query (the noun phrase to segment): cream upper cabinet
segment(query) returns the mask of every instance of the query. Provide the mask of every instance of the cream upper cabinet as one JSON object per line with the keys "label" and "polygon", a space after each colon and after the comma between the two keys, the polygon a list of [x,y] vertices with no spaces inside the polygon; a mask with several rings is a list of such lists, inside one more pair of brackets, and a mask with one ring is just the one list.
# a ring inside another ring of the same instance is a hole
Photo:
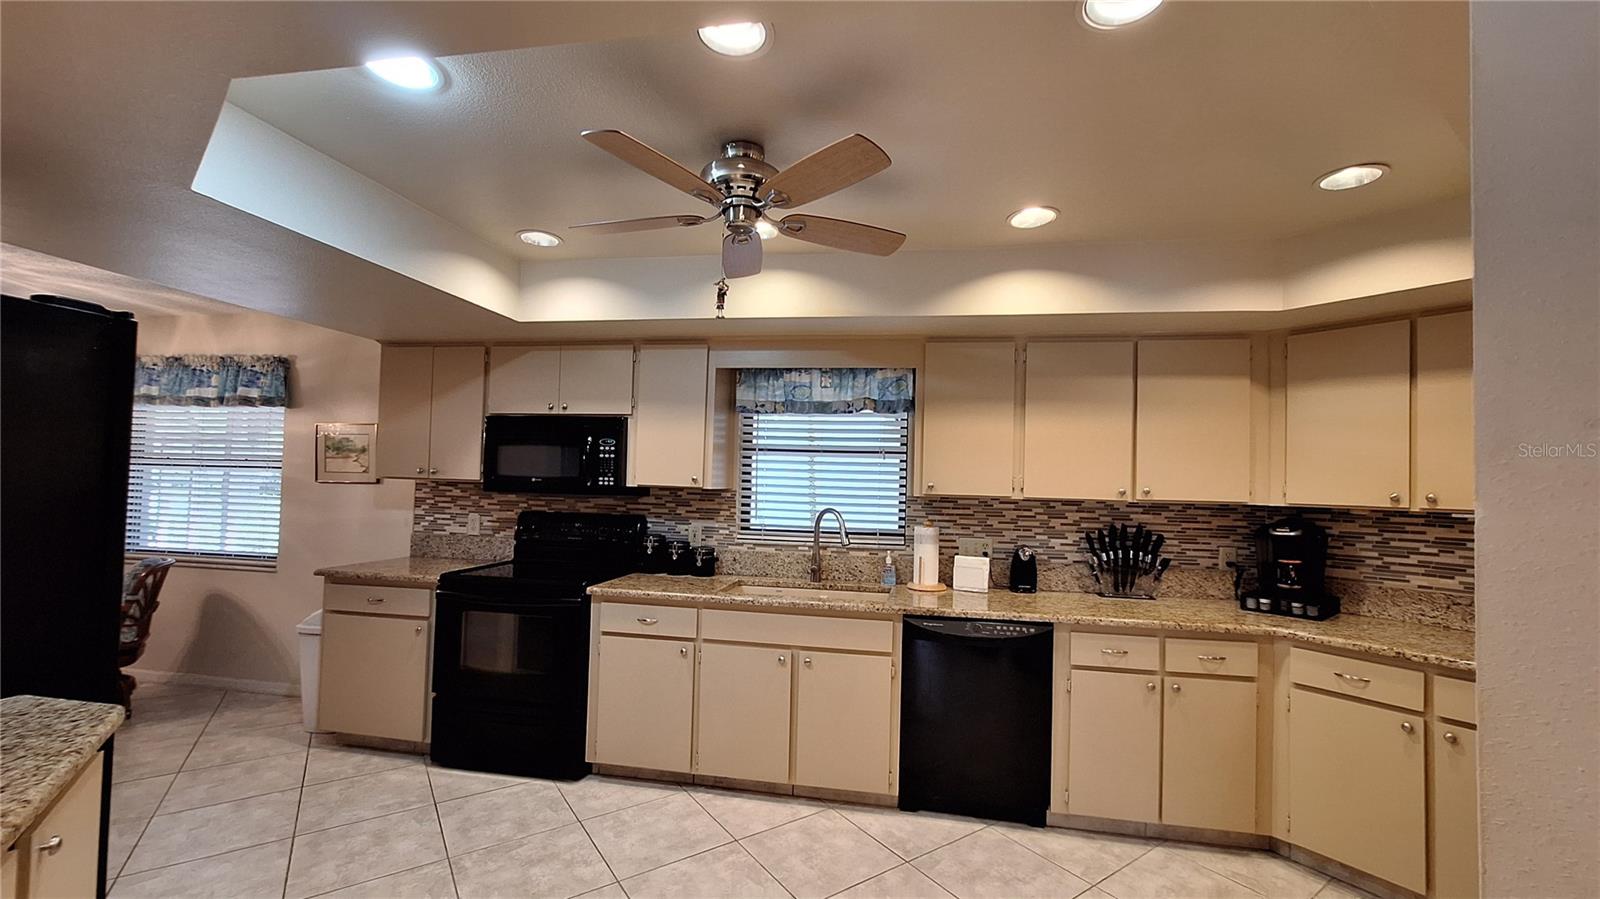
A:
{"label": "cream upper cabinet", "polygon": [[378,472],[382,477],[409,478],[426,477],[473,480],[480,476],[485,380],[485,351],[483,347],[386,347],[382,349],[380,369]]}
{"label": "cream upper cabinet", "polygon": [[706,643],[702,645],[697,696],[696,774],[769,782],[789,781],[790,739],[791,651],[772,647]]}
{"label": "cream upper cabinet", "polygon": [[631,437],[629,481],[640,486],[667,486],[696,487],[705,486],[709,354],[707,346],[644,346],[639,349],[637,371],[637,405]]}
{"label": "cream upper cabinet", "polygon": [[878,793],[890,791],[891,723],[892,704],[891,657],[797,649],[794,760],[794,783],[808,786]]}
{"label": "cream upper cabinet", "polygon": [[1135,390],[1133,342],[1129,341],[1045,342],[1027,344],[1025,360],[1023,475],[1023,495],[1042,498],[1127,499],[1132,491]]}
{"label": "cream upper cabinet", "polygon": [[1285,498],[1291,504],[1406,508],[1409,503],[1410,449],[1410,398],[1411,322],[1398,321],[1291,336],[1287,339]]}
{"label": "cream upper cabinet", "polygon": [[919,483],[923,495],[1012,496],[1013,489],[1016,385],[1016,350],[1013,342],[929,342],[925,348],[922,400],[917,412],[921,422],[921,467]]}
{"label": "cream upper cabinet", "polygon": [[599,637],[597,655],[594,760],[599,763],[681,773],[690,773],[695,665],[694,640],[667,640],[606,634]]}
{"label": "cream upper cabinet", "polygon": [[1068,809],[1071,814],[1149,822],[1160,822],[1161,772],[1161,678],[1154,674],[1073,669],[1070,682],[1070,719],[1068,731]]}
{"label": "cream upper cabinet", "polygon": [[1290,842],[1419,893],[1427,891],[1426,816],[1423,721],[1419,715],[1297,688],[1292,691],[1290,711]]}
{"label": "cream upper cabinet", "polygon": [[429,655],[431,639],[427,620],[329,611],[324,613],[319,692],[319,725],[333,732],[416,742],[424,741],[428,696]]}
{"label": "cream upper cabinet", "polygon": [[1437,899],[1475,899],[1479,894],[1478,859],[1478,808],[1476,732],[1471,728],[1435,721],[1432,725],[1432,779],[1430,792],[1432,821],[1433,895]]}
{"label": "cream upper cabinet", "polygon": [[1474,469],[1471,311],[1418,318],[1416,337],[1416,371],[1414,459],[1415,492],[1411,505],[1419,509],[1471,510],[1474,505]]}
{"label": "cream upper cabinet", "polygon": [[1256,751],[1257,689],[1254,680],[1214,679],[1169,676],[1165,679],[1162,754],[1162,792],[1161,821],[1167,824],[1248,833],[1256,830]]}
{"label": "cream upper cabinet", "polygon": [[631,345],[612,346],[532,347],[495,347],[490,350],[489,378],[487,411],[492,413],[629,415],[633,409],[633,349]]}
{"label": "cream upper cabinet", "polygon": [[[1251,497],[1251,343],[1244,339],[1189,340],[1145,340],[1138,343],[1137,407],[1136,499],[1184,501],[1249,501]],[[1105,450],[1114,451],[1119,447],[1112,443]]]}

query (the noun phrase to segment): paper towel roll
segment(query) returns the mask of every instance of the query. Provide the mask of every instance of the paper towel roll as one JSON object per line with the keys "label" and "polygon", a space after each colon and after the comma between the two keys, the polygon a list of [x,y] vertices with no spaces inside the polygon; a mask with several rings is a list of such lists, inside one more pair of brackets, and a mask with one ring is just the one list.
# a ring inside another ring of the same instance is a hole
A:
{"label": "paper towel roll", "polygon": [[931,586],[939,583],[939,531],[935,525],[914,526],[913,533],[913,584]]}

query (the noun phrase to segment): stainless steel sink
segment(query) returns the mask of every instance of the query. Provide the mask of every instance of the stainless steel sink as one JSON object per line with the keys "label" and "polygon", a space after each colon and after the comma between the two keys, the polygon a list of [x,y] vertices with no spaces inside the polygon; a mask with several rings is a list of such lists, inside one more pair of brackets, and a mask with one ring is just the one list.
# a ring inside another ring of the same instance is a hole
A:
{"label": "stainless steel sink", "polygon": [[823,584],[754,584],[738,583],[720,592],[726,595],[761,597],[772,597],[787,596],[821,600],[871,601],[884,599],[888,592],[887,588],[876,588],[866,585],[850,585],[846,587],[834,587]]}

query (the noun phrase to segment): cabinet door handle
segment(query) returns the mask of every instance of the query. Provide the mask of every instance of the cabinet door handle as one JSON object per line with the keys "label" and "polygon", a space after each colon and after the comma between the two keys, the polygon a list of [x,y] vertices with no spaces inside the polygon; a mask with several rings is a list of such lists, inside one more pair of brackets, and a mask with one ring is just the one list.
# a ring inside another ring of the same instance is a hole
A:
{"label": "cabinet door handle", "polygon": [[425,473],[425,467],[417,467],[415,470],[416,474],[421,475]]}
{"label": "cabinet door handle", "polygon": [[425,626],[419,624],[415,626],[414,630],[416,634],[421,634]]}
{"label": "cabinet door handle", "polygon": [[688,652],[687,647],[680,647],[680,656],[686,657]]}
{"label": "cabinet door handle", "polygon": [[1389,500],[1393,503],[1399,503],[1401,500],[1401,494],[1398,492],[1392,492],[1389,496]]}
{"label": "cabinet door handle", "polygon": [[1360,684],[1368,684],[1372,682],[1370,678],[1334,671],[1333,673],[1336,677]]}
{"label": "cabinet door handle", "polygon": [[547,403],[547,410],[554,410],[555,406],[555,402]]}
{"label": "cabinet door handle", "polygon": [[934,482],[927,482],[926,487],[926,491],[932,492],[935,488]]}
{"label": "cabinet door handle", "polygon": [[1400,727],[1403,732],[1407,734],[1413,733],[1414,729],[1413,725],[1408,721],[1401,721]]}
{"label": "cabinet door handle", "polygon": [[562,403],[560,408],[564,411],[568,410],[569,407],[567,403]]}
{"label": "cabinet door handle", "polygon": [[1116,490],[1116,495],[1120,497],[1126,496],[1127,492],[1127,488],[1123,487]]}
{"label": "cabinet door handle", "polygon": [[1128,650],[1111,648],[1103,648],[1099,651],[1103,654],[1115,656],[1124,656],[1128,654]]}
{"label": "cabinet door handle", "polygon": [[1141,493],[1145,496],[1150,496],[1152,491],[1150,487],[1147,486],[1142,488]]}
{"label": "cabinet door handle", "polygon": [[438,473],[438,469],[430,467],[427,472],[431,475],[434,475]]}
{"label": "cabinet door handle", "polygon": [[1453,732],[1448,731],[1443,734],[1443,738],[1445,742],[1453,745],[1458,742],[1458,736]]}
{"label": "cabinet door handle", "polygon": [[803,662],[804,666],[808,667],[812,667],[812,658],[808,657],[804,657]]}
{"label": "cabinet door handle", "polygon": [[699,484],[699,475],[691,475],[690,480],[692,484]]}
{"label": "cabinet door handle", "polygon": [[1171,684],[1171,689],[1173,693],[1177,693],[1181,692],[1181,685],[1177,683]]}
{"label": "cabinet door handle", "polygon": [[1197,655],[1198,660],[1206,662],[1221,662],[1227,660],[1227,656],[1221,655]]}
{"label": "cabinet door handle", "polygon": [[366,598],[366,603],[374,605],[385,603],[385,598],[370,596]]}
{"label": "cabinet door handle", "polygon": [[1153,682],[1147,682],[1146,687],[1148,692],[1153,692],[1157,689],[1157,685]]}
{"label": "cabinet door handle", "polygon": [[786,666],[787,662],[787,654],[779,654],[777,658],[779,666]]}
{"label": "cabinet door handle", "polygon": [[36,847],[38,851],[44,852],[53,855],[63,846],[63,838],[59,835],[52,835],[48,840]]}
{"label": "cabinet door handle", "polygon": [[635,619],[641,624],[647,626],[652,626],[658,623],[658,618],[643,617],[639,617]]}
{"label": "cabinet door handle", "polygon": [[1425,500],[1430,504],[1438,504],[1438,499],[1437,494],[1431,492],[1425,495]]}

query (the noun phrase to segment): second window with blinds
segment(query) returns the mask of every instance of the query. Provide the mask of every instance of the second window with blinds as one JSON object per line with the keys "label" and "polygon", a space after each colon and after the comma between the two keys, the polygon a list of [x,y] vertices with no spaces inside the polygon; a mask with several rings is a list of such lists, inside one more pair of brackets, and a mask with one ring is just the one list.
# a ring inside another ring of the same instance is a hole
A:
{"label": "second window with blinds", "polygon": [[[901,546],[905,543],[909,456],[908,452],[909,414],[868,412],[821,414],[748,412],[740,414],[740,465],[739,520],[741,539],[769,542],[810,542],[815,514],[822,508],[836,507],[846,519],[854,546]],[[824,526],[830,530],[835,526],[830,519]]]}

